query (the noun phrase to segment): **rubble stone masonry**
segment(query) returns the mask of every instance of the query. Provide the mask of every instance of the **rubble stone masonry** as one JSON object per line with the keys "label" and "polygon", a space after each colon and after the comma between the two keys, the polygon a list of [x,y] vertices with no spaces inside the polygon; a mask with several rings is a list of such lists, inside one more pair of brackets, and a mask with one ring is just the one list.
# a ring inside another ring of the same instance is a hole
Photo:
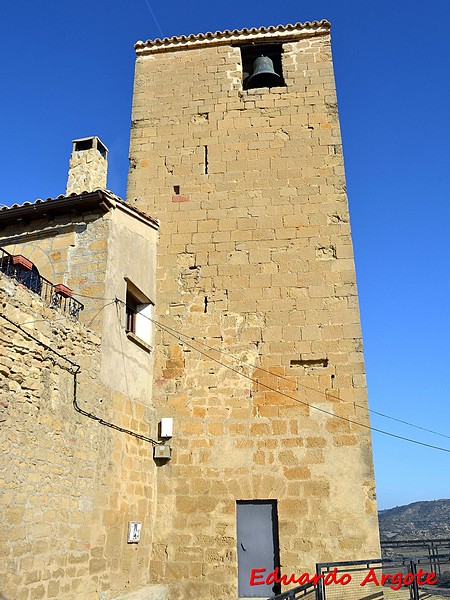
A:
{"label": "rubble stone masonry", "polygon": [[[172,43],[138,44],[133,109],[128,200],[161,222],[155,316],[167,329],[157,328],[153,401],[159,416],[174,417],[173,460],[158,469],[158,503],[151,566],[152,575],[170,585],[172,599],[228,600],[237,596],[236,500],[277,499],[282,573],[312,571],[316,562],[377,557],[379,549],[370,431],[349,421],[369,424],[360,323],[342,153],[328,27],[321,25],[297,30],[281,41],[284,87],[242,90],[241,46],[250,40],[245,35],[211,36],[200,44],[183,37]],[[277,40],[268,30],[252,37],[265,45]]]}
{"label": "rubble stone masonry", "polygon": [[[157,225],[130,211],[123,201],[106,196],[113,206],[107,211],[94,207],[90,210],[72,210],[82,204],[82,197],[72,206],[75,196],[66,199],[68,206],[64,214],[33,218],[32,209],[30,219],[25,223],[12,222],[1,229],[0,246],[11,254],[21,254],[31,261],[43,276],[53,283],[63,283],[73,291],[74,296],[85,305],[79,316],[81,321],[101,336],[101,357],[100,378],[111,387],[129,396],[137,398],[151,406],[152,355],[150,351],[145,352],[128,338],[124,329],[127,281],[131,281],[153,303],[155,285]],[[118,298],[122,303],[115,303],[113,298]]]}
{"label": "rubble stone masonry", "polygon": [[80,314],[80,319],[86,323],[90,323],[91,328],[97,329],[99,320],[94,318],[104,304],[105,290],[105,275],[107,267],[107,249],[110,226],[110,214],[90,213],[75,221],[70,214],[57,217],[50,222],[48,218],[32,221],[24,225],[15,223],[1,230],[1,246],[12,254],[23,254],[37,266],[41,275],[53,283],[62,283],[82,295],[81,300],[85,297],[94,299],[84,303],[86,308]]}
{"label": "rubble stone masonry", "polygon": [[[79,140],[73,141],[73,148],[70,160],[70,164],[66,189],[66,194],[69,195],[73,193],[78,194],[88,191],[92,191],[99,188],[104,189],[107,183],[107,150],[96,136]],[[84,142],[85,146],[80,149],[79,144]]]}
{"label": "rubble stone masonry", "polygon": [[[98,334],[43,304],[39,297],[5,276],[0,275],[0,334],[2,349],[0,356],[0,520],[3,526],[0,541],[0,595],[8,600],[28,600],[46,598],[62,600],[109,600],[121,592],[138,590],[150,582],[149,567],[155,522],[155,470],[151,444],[101,424],[75,411],[74,403],[74,375],[68,371],[72,366],[64,357],[81,366],[77,379],[77,403],[84,410],[119,426],[147,436],[156,430],[155,416],[152,408],[101,383],[99,377],[101,349]],[[128,521],[142,521],[142,534],[140,544],[127,544]],[[159,592],[145,597],[164,599],[163,588]]]}

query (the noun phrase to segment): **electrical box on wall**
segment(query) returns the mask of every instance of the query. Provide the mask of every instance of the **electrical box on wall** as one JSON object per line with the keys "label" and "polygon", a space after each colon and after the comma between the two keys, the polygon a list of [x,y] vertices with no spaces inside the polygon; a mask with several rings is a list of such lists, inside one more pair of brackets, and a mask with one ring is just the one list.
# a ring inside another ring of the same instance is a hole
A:
{"label": "electrical box on wall", "polygon": [[154,446],[154,458],[157,459],[161,459],[170,460],[172,456],[172,449],[170,446],[166,445],[158,445]]}
{"label": "electrical box on wall", "polygon": [[169,438],[173,437],[173,419],[171,418],[162,418],[160,424],[160,437],[163,438]]}

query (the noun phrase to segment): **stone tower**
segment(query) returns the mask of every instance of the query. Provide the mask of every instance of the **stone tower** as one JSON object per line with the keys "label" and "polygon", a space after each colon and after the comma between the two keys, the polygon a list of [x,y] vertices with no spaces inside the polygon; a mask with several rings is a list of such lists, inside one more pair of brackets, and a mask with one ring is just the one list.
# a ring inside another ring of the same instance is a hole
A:
{"label": "stone tower", "polygon": [[[153,401],[160,417],[174,417],[173,459],[158,470],[158,512],[151,572],[171,586],[174,599],[268,597],[273,586],[248,587],[250,568],[280,568],[286,574],[313,570],[315,562],[376,557],[379,549],[373,466],[360,323],[328,22],[319,22],[176,37],[138,43],[130,153],[128,201],[160,220],[156,306],[157,331]],[[268,82],[249,77],[261,55],[274,73]]]}
{"label": "stone tower", "polygon": [[73,193],[78,194],[106,188],[108,166],[107,165],[107,157],[108,151],[105,145],[95,135],[90,137],[73,140],[73,145],[66,189],[66,195]]}

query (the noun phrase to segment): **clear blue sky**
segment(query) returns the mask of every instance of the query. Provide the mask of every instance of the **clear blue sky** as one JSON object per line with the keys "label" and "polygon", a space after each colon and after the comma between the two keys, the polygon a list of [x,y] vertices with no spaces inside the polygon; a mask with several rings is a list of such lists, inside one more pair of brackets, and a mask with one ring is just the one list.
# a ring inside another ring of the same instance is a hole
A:
{"label": "clear blue sky", "polygon": [[[2,93],[0,97],[2,123],[0,203],[9,204],[64,194],[72,138],[97,134],[110,149],[109,188],[125,198],[135,42],[142,39],[219,30],[328,18],[332,24],[332,39],[360,299],[370,403],[372,408],[450,435],[449,304],[449,236],[450,44],[449,40],[450,4],[448,0],[363,2],[355,0],[227,2],[131,0],[78,0],[74,1],[16,0],[2,4],[1,18]],[[385,508],[424,499],[450,498],[450,455],[373,434],[379,508]],[[429,435],[374,416],[372,425],[449,448],[450,439]]]}

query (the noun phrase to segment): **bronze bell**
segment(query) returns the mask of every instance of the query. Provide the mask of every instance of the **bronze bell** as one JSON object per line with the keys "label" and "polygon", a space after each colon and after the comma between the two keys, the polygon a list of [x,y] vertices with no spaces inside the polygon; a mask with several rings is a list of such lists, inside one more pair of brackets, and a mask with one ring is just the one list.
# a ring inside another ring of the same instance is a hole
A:
{"label": "bronze bell", "polygon": [[279,74],[274,71],[273,62],[268,56],[260,56],[254,61],[252,74],[248,79],[245,86],[247,89],[267,87],[272,87],[281,85],[281,78]]}

